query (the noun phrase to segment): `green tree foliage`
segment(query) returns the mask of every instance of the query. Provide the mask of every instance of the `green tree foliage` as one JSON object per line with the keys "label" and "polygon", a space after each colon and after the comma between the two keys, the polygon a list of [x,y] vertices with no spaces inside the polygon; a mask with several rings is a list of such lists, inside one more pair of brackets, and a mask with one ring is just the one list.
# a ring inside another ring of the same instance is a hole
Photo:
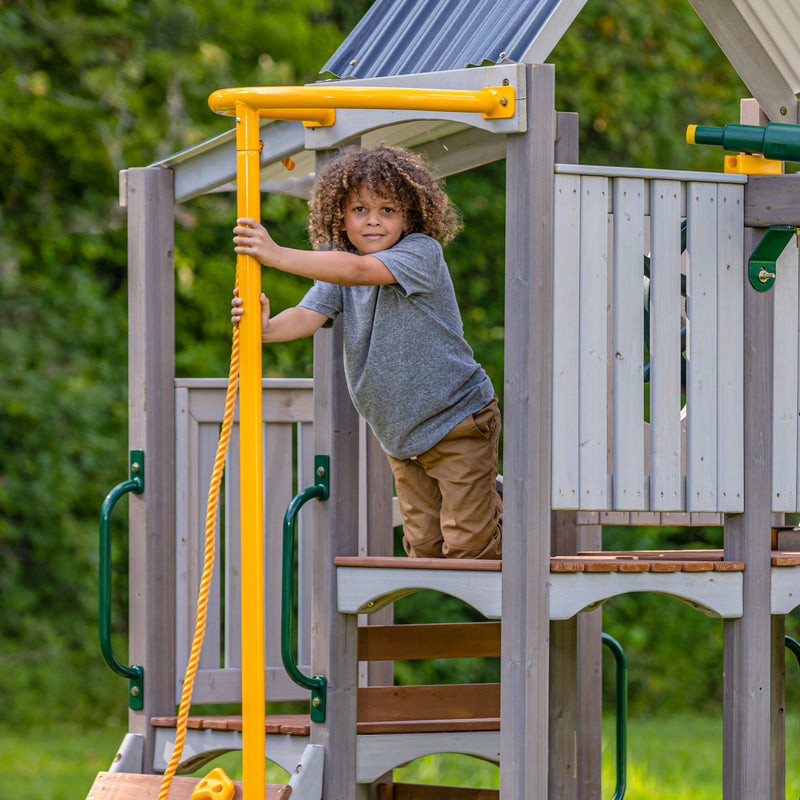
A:
{"label": "green tree foliage", "polygon": [[[27,720],[45,704],[52,716],[92,719],[120,709],[124,688],[100,663],[95,642],[97,515],[104,494],[127,475],[126,406],[126,220],[117,200],[119,169],[146,165],[229,129],[231,121],[211,114],[206,103],[212,90],[229,86],[309,82],[371,0],[242,0],[234,5],[213,0],[0,0],[0,188],[0,544],[0,702],[5,720]],[[722,155],[682,144],[687,123],[721,124],[736,119],[738,98],[746,92],[685,0],[591,0],[551,56],[557,68],[557,108],[580,113],[582,162],[719,169]],[[177,372],[182,376],[226,375],[230,332],[228,310],[234,267],[230,230],[235,210],[231,196],[215,195],[194,200],[176,209]],[[497,163],[448,179],[448,189],[464,215],[464,232],[448,251],[468,338],[500,390],[503,378],[504,164]],[[305,247],[305,204],[287,197],[264,199],[263,214],[279,242]],[[305,342],[264,350],[265,375],[310,375],[311,345]],[[121,503],[115,557],[115,622],[124,654],[125,502]],[[264,277],[275,309],[298,302],[306,282],[270,271]],[[618,637],[626,645],[625,627],[638,631],[635,647],[652,647],[648,625],[620,605]],[[666,696],[658,686],[648,687],[655,698]]]}

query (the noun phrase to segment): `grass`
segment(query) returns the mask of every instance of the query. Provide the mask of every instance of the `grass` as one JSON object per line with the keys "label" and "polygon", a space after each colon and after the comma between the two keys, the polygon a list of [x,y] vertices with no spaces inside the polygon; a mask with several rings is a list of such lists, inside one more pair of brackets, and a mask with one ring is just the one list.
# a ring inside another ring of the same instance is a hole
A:
{"label": "grass", "polygon": [[[722,800],[722,723],[720,719],[685,714],[667,717],[631,719],[628,732],[627,800]],[[0,769],[5,796],[23,796],[28,800],[82,800],[87,794],[96,773],[107,769],[125,732],[124,725],[111,725],[102,729],[82,729],[68,724],[47,728],[10,731],[5,727],[0,733]],[[395,772],[395,780],[412,783],[430,783],[497,788],[500,774],[496,766],[463,756],[445,754],[419,760]],[[787,799],[800,796],[800,741],[798,716],[790,713],[787,718]],[[615,788],[613,719],[604,724],[602,798],[610,798]],[[212,764],[223,767],[233,779],[241,777],[240,754],[228,754]],[[287,775],[281,768],[268,769],[267,781],[283,782]],[[206,766],[196,774],[205,776],[212,766]]]}

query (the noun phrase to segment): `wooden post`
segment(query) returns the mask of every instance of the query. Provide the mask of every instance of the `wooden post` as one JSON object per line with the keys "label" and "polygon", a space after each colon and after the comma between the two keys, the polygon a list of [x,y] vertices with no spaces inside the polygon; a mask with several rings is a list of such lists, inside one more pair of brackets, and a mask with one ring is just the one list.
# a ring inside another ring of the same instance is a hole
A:
{"label": "wooden post", "polygon": [[[357,639],[357,620],[355,615],[340,614],[337,609],[336,571],[333,564],[334,556],[358,554],[358,416],[349,397],[344,374],[342,344],[343,326],[340,318],[331,330],[321,329],[314,336],[314,425],[315,453],[330,455],[330,495],[328,500],[314,503],[312,622],[311,664],[313,673],[327,678],[327,708],[325,721],[311,725],[311,743],[325,746],[323,796],[328,800],[351,800],[355,797],[356,751]],[[320,153],[316,156],[318,169],[328,155]]]}
{"label": "wooden post", "polygon": [[[129,711],[129,732],[144,736],[143,772],[152,772],[154,733],[149,723],[150,717],[175,714],[175,492],[174,281],[173,172],[162,168],[127,169],[129,352],[129,448],[144,450],[145,468],[145,491],[141,496],[129,495],[129,662],[144,666],[144,708],[140,711]],[[128,695],[121,682],[120,697]]]}
{"label": "wooden post", "polygon": [[[571,620],[551,622],[550,661],[549,800],[599,800],[601,787],[602,711],[601,679],[602,647],[601,641],[602,609],[581,613]],[[597,525],[577,526],[575,512],[555,512],[552,555],[574,555],[580,550],[599,550],[601,546],[601,527]],[[578,163],[578,114],[558,112],[556,118],[555,163]]]}
{"label": "wooden post", "polygon": [[506,323],[504,396],[504,530],[503,555],[501,691],[501,745],[500,792],[503,800],[546,800],[548,759],[549,560],[551,537],[551,444],[554,134],[554,68],[550,65],[527,65],[526,70],[527,132],[507,136],[505,317]]}
{"label": "wooden post", "polygon": [[[744,303],[744,513],[726,515],[724,531],[725,559],[745,561],[743,577],[743,617],[724,621],[723,792],[724,800],[768,800],[783,795],[771,795],[771,754],[775,748],[770,737],[776,733],[771,725],[771,683],[773,679],[772,659],[774,655],[770,592],[772,420],[773,402],[773,337],[774,291],[758,292],[751,287],[743,268]],[[761,234],[750,228],[745,230],[743,259],[745,265]],[[751,102],[742,105],[742,123],[758,125],[759,112]]]}

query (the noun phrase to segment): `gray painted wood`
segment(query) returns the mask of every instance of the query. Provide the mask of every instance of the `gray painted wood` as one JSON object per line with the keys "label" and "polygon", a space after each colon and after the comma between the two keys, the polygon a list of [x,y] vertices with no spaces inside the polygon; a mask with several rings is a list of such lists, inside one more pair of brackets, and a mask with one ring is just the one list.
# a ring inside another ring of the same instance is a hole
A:
{"label": "gray painted wood", "polygon": [[797,225],[800,221],[800,174],[769,176],[750,176],[744,191],[744,213],[745,225],[756,227],[768,227],[774,225]]}
{"label": "gray painted wood", "polygon": [[751,93],[763,107],[769,119],[774,122],[797,121],[781,114],[781,108],[793,110],[797,103],[794,91],[786,75],[786,64],[781,62],[784,56],[777,44],[769,48],[762,43],[768,38],[753,27],[750,16],[753,12],[748,3],[733,4],[727,0],[690,0],[693,7]]}
{"label": "gray painted wood", "polygon": [[556,509],[578,508],[580,441],[579,414],[580,374],[579,345],[580,315],[579,294],[575,289],[580,283],[580,254],[581,178],[577,175],[558,175],[555,180],[554,206],[555,211],[554,252],[554,281],[553,338],[558,344],[553,353],[553,439],[560,444],[553,450],[552,469],[552,507]]}
{"label": "gray painted wood", "polygon": [[[174,289],[173,190],[172,173],[164,169],[129,169],[127,184],[128,232],[129,394],[129,448],[145,450],[145,492],[129,497],[129,655],[131,663],[144,666],[145,681],[144,708],[140,711],[129,711],[129,732],[144,736],[143,771],[152,772],[154,733],[149,723],[151,716],[174,713],[173,695],[175,654],[174,633],[175,576],[174,373]],[[127,454],[120,454],[120,463],[127,465]]]}
{"label": "gray painted wood", "polygon": [[524,134],[507,137],[506,320],[504,399],[505,428],[504,445],[504,547],[502,652],[501,663],[501,744],[500,789],[503,800],[546,800],[548,785],[548,592],[551,515],[551,428],[553,259],[554,71],[551,65],[526,66],[529,130]]}
{"label": "gray painted wood", "polygon": [[[267,700],[305,699],[308,694],[289,679],[282,666],[280,642],[282,523],[286,507],[298,489],[313,484],[312,381],[263,380],[262,408],[264,453],[265,621],[265,687]],[[176,653],[175,704],[179,699],[195,624],[195,609],[202,565],[206,507],[210,474],[216,453],[224,407],[225,380],[177,380],[176,385],[176,553]],[[239,530],[240,508],[238,408],[234,410],[234,422],[226,461],[223,490],[217,517],[215,572],[209,592],[209,615],[192,699],[197,703],[241,702],[241,602]],[[302,670],[308,671],[310,660],[310,594],[311,590],[310,519],[305,527],[301,518],[298,566],[299,621],[297,626],[298,658]],[[292,451],[296,431],[297,452]]]}
{"label": "gray painted wood", "polygon": [[718,251],[717,255],[718,333],[717,338],[720,348],[717,364],[717,426],[719,433],[717,439],[717,508],[724,512],[739,512],[743,510],[743,417],[742,398],[743,376],[743,294],[746,286],[740,278],[744,270],[742,212],[742,186],[719,184],[718,189]]}
{"label": "gray painted wood", "polygon": [[[771,481],[772,347],[775,292],[757,292],[745,284],[744,299],[744,417],[746,421],[744,437],[744,513],[725,515],[724,546],[726,559],[744,561],[742,618],[724,621],[723,800],[768,800],[770,788],[770,617],[770,571]],[[751,252],[757,240],[752,228],[745,231],[745,254]]]}
{"label": "gray painted wood", "polygon": [[682,510],[681,486],[680,377],[680,335],[681,305],[679,276],[677,266],[680,262],[680,208],[681,186],[679,182],[658,180],[651,183],[651,336],[650,359],[651,368],[650,385],[650,509],[662,511]]}
{"label": "gray painted wood", "polygon": [[774,511],[793,512],[797,507],[798,457],[798,335],[800,319],[798,303],[798,289],[797,250],[791,242],[776,263],[776,280],[771,291],[775,294],[773,398],[774,405],[772,435],[773,442],[772,463],[772,507]]}
{"label": "gray painted wood", "polygon": [[644,202],[645,186],[643,180],[635,178],[618,178],[613,181],[614,204],[613,231],[613,329],[611,355],[613,379],[613,508],[621,510],[643,510],[647,506],[644,485],[644,421],[643,378],[643,339],[644,311],[643,306]]}
{"label": "gray painted wood", "polygon": [[326,747],[323,796],[337,800],[350,800],[355,795],[356,763],[357,618],[353,615],[339,614],[337,610],[336,570],[332,567],[335,555],[358,555],[358,418],[350,400],[344,375],[342,345],[342,322],[340,318],[331,330],[319,330],[314,337],[315,413],[314,437],[316,454],[329,454],[331,461],[329,500],[322,502],[314,501],[313,574],[311,663],[313,673],[325,676],[328,682],[326,719],[324,723],[312,723],[311,742]]}
{"label": "gray painted wood", "polygon": [[686,406],[692,422],[687,427],[686,478],[686,508],[690,511],[714,511],[717,507],[717,361],[719,348],[717,314],[717,248],[717,189],[715,185],[690,182],[686,185],[687,226],[687,247],[690,266],[687,283],[687,367]]}
{"label": "gray painted wood", "polygon": [[607,413],[608,379],[607,360],[608,224],[607,212],[608,178],[584,176],[581,181],[580,248],[580,277],[578,290],[580,314],[579,337],[579,366],[578,379],[583,389],[579,394],[579,501],[581,506],[602,509],[610,508],[607,486]]}

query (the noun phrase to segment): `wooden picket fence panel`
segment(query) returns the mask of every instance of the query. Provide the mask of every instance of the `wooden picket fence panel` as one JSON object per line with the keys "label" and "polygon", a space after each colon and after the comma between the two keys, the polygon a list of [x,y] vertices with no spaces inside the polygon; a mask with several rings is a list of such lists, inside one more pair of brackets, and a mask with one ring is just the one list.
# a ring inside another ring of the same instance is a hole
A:
{"label": "wooden picket fence panel", "polygon": [[[743,500],[742,411],[743,249],[743,176],[558,165],[555,183],[554,393],[553,402],[553,508],[594,511],[741,512]],[[645,408],[643,374],[645,362],[644,255],[650,258],[649,408]],[[685,410],[681,389],[681,320],[685,320],[687,368]],[[681,252],[681,220],[686,219],[686,253]],[[687,276],[685,307],[681,293],[681,272]]]}

